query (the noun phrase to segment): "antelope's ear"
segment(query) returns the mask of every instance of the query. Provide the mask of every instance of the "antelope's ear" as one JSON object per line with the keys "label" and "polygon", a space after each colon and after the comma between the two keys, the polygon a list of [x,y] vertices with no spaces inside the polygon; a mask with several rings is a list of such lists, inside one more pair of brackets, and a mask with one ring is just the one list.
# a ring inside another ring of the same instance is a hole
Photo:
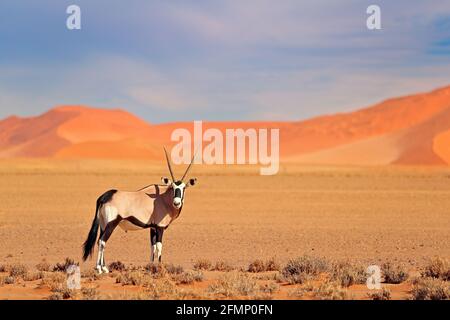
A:
{"label": "antelope's ear", "polygon": [[194,186],[196,184],[197,180],[197,178],[192,178],[190,179],[189,180],[188,186],[189,185],[190,186]]}
{"label": "antelope's ear", "polygon": [[161,180],[162,184],[167,186],[171,184],[171,180],[170,179],[166,177],[162,177]]}

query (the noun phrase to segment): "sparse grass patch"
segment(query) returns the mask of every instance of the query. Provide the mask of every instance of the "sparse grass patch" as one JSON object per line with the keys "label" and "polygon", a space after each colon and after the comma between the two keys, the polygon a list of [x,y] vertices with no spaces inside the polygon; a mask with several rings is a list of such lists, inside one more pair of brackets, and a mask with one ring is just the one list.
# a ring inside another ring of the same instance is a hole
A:
{"label": "sparse grass patch", "polygon": [[272,282],[268,282],[270,283],[267,283],[260,285],[259,290],[263,293],[271,295],[272,294],[278,291],[280,287],[277,283]]}
{"label": "sparse grass patch", "polygon": [[165,264],[164,266],[167,272],[172,275],[182,274],[184,271],[183,267],[179,265],[169,264]]}
{"label": "sparse grass patch", "polygon": [[249,272],[253,272],[255,273],[262,272],[266,271],[266,267],[264,261],[260,259],[256,259],[249,264],[248,269]]}
{"label": "sparse grass patch", "polygon": [[222,260],[218,261],[217,261],[211,269],[212,270],[216,271],[229,272],[235,269],[232,265]]}
{"label": "sparse grass patch", "polygon": [[120,283],[123,285],[137,285],[135,286],[143,285],[147,283],[152,280],[152,277],[140,271],[128,271],[118,275],[116,278],[116,283]]}
{"label": "sparse grass patch", "polygon": [[127,270],[127,268],[125,264],[120,261],[115,261],[111,263],[110,263],[108,267],[109,270],[111,271],[115,271],[122,272]]}
{"label": "sparse grass patch", "polygon": [[149,299],[153,299],[170,298],[176,297],[177,293],[178,292],[176,287],[172,282],[167,279],[158,279],[160,280],[155,280],[151,281],[146,284],[146,289],[145,291],[148,296]]}
{"label": "sparse grass patch", "polygon": [[96,288],[85,287],[81,289],[82,299],[85,300],[99,300],[100,298],[100,296]]}
{"label": "sparse grass patch", "polygon": [[50,264],[44,259],[42,261],[35,266],[38,271],[43,272],[49,272],[51,268]]}
{"label": "sparse grass patch", "polygon": [[337,282],[326,282],[321,284],[318,288],[313,290],[314,294],[315,297],[322,300],[344,300],[348,299],[348,295],[346,290],[341,287]]}
{"label": "sparse grass patch", "polygon": [[203,279],[203,274],[201,271],[195,270],[185,272],[176,276],[174,280],[178,283],[176,284],[190,284],[194,282],[201,282]]}
{"label": "sparse grass patch", "polygon": [[44,273],[44,275],[40,282],[39,287],[43,287],[44,286],[48,287],[51,291],[56,292],[60,288],[61,288],[66,285],[66,279],[67,281],[65,274],[63,274],[59,272],[55,273]]}
{"label": "sparse grass patch", "polygon": [[212,266],[212,264],[209,260],[205,259],[200,259],[195,262],[193,267],[194,267],[195,270],[211,270]]}
{"label": "sparse grass patch", "polygon": [[90,269],[86,270],[83,270],[81,273],[81,278],[87,279],[90,281],[94,281],[99,280],[102,276],[103,275],[99,275],[94,269]]}
{"label": "sparse grass patch", "polygon": [[389,289],[385,288],[380,289],[382,290],[378,290],[374,292],[371,292],[367,294],[370,299],[375,300],[390,300],[391,298],[391,294]]}
{"label": "sparse grass patch", "polygon": [[43,271],[40,271],[36,272],[29,272],[24,276],[23,277],[24,281],[34,281],[42,279],[45,277],[45,273]]}
{"label": "sparse grass patch", "polygon": [[313,292],[314,288],[314,286],[312,283],[308,282],[303,285],[299,287],[297,287],[289,291],[288,295],[291,296],[293,296],[299,298],[303,297],[306,293]]}
{"label": "sparse grass patch", "polygon": [[271,258],[265,262],[265,267],[266,271],[280,271],[281,269],[281,265],[274,259],[276,258]]}
{"label": "sparse grass patch", "polygon": [[295,259],[291,259],[282,270],[279,280],[286,281],[291,284],[300,284],[305,282],[305,281],[317,276],[321,273],[329,270],[329,263],[325,259],[318,257],[314,257],[306,255]]}
{"label": "sparse grass patch", "polygon": [[431,259],[429,263],[425,266],[424,270],[421,273],[422,277],[428,277],[440,279],[446,281],[450,281],[450,261],[447,259],[436,257],[438,258]]}
{"label": "sparse grass patch", "polygon": [[212,294],[226,297],[239,296],[251,296],[258,292],[258,287],[256,281],[247,275],[242,273],[233,272],[224,275],[214,283],[208,287],[208,292]]}
{"label": "sparse grass patch", "polygon": [[384,278],[384,282],[387,283],[394,284],[398,284],[404,282],[408,277],[409,276],[407,272],[403,268],[398,265],[394,265],[389,262],[385,262],[387,263],[383,263],[381,267]]}
{"label": "sparse grass patch", "polygon": [[14,265],[10,265],[8,269],[9,275],[10,276],[16,278],[21,278],[25,277],[28,272],[28,268],[25,265],[21,264],[12,264]]}
{"label": "sparse grass patch", "polygon": [[145,270],[151,274],[154,278],[162,278],[166,276],[168,272],[167,271],[164,265],[163,265],[159,263],[150,263],[145,266]]}
{"label": "sparse grass patch", "polygon": [[348,262],[336,262],[332,264],[330,276],[332,280],[337,282],[343,287],[348,287],[354,284],[361,284],[365,283],[367,278],[366,276],[366,272],[364,267],[360,265],[353,265]]}
{"label": "sparse grass patch", "polygon": [[78,265],[80,264],[76,263],[75,262],[73,259],[66,257],[64,262],[62,263],[58,263],[53,267],[52,271],[55,272],[66,272],[66,270],[69,266],[74,265]]}
{"label": "sparse grass patch", "polygon": [[415,281],[413,287],[411,291],[411,300],[445,300],[450,299],[450,284],[447,282],[440,279],[432,278],[420,278]]}

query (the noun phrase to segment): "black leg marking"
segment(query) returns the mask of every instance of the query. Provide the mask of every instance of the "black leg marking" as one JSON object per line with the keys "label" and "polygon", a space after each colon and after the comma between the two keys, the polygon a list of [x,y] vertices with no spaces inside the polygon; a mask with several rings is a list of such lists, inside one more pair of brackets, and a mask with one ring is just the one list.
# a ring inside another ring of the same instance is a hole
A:
{"label": "black leg marking", "polygon": [[[156,227],[156,242],[160,242],[162,244],[163,235],[165,228],[161,227]],[[159,257],[159,262],[163,261],[162,260],[162,252],[161,255]]]}

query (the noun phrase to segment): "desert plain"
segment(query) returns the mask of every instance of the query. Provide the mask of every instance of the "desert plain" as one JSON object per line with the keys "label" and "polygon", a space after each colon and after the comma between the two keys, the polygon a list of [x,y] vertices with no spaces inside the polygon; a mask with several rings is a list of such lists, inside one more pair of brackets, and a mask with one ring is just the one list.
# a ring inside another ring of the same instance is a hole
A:
{"label": "desert plain", "polygon": [[[247,278],[249,264],[256,260],[267,261],[272,260],[283,266],[291,260],[301,256],[321,257],[331,261],[343,261],[363,266],[378,265],[388,262],[401,266],[411,276],[418,275],[431,259],[438,257],[446,259],[450,256],[450,169],[446,167],[385,166],[381,167],[345,166],[310,166],[282,162],[278,175],[261,177],[258,166],[194,166],[191,175],[198,178],[198,184],[188,190],[181,215],[165,232],[163,242],[163,263],[189,270],[201,261],[219,262],[242,272]],[[67,257],[79,263],[83,273],[87,274],[93,271],[95,259],[81,263],[81,247],[89,230],[94,213],[96,198],[109,189],[135,190],[152,183],[158,183],[161,177],[169,175],[163,163],[140,160],[107,160],[5,159],[0,161],[0,265],[23,265],[32,270],[43,261],[51,265],[61,262]],[[107,243],[105,255],[107,264],[118,260],[131,269],[148,264],[150,259],[149,230],[124,233],[119,227]],[[52,294],[51,290],[41,284],[42,280],[20,281],[0,286],[0,299],[46,299]],[[116,275],[110,274],[92,280],[97,293],[111,296],[139,292],[138,286],[124,286]],[[193,298],[202,294],[195,290],[205,290],[225,272],[206,270],[200,283],[180,285],[189,289]],[[296,286],[278,281],[278,288],[269,298],[290,298]],[[393,298],[406,299],[412,284],[397,284],[391,288]],[[347,288],[354,298],[367,298],[368,289],[365,284],[356,284]],[[258,277],[258,281],[267,281],[277,276],[270,272],[260,274],[251,272],[249,277]],[[182,174],[184,167],[176,166],[175,171]],[[243,296],[239,293],[238,298],[253,298]],[[0,275],[7,276],[7,269]]]}

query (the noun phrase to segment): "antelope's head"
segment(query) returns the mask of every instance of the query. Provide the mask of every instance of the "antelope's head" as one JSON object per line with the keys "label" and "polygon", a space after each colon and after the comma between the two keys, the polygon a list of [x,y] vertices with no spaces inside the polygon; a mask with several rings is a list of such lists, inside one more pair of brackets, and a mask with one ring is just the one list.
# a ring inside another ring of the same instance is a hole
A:
{"label": "antelope's head", "polygon": [[195,155],[193,157],[182,178],[178,180],[175,179],[169,158],[166,149],[164,148],[166,158],[171,178],[164,177],[161,179],[163,184],[167,186],[172,189],[173,193],[173,199],[172,204],[174,208],[179,209],[182,207],[184,201],[185,191],[189,186],[195,186],[197,179],[195,178],[191,178],[186,180],[187,175],[193,163]]}

